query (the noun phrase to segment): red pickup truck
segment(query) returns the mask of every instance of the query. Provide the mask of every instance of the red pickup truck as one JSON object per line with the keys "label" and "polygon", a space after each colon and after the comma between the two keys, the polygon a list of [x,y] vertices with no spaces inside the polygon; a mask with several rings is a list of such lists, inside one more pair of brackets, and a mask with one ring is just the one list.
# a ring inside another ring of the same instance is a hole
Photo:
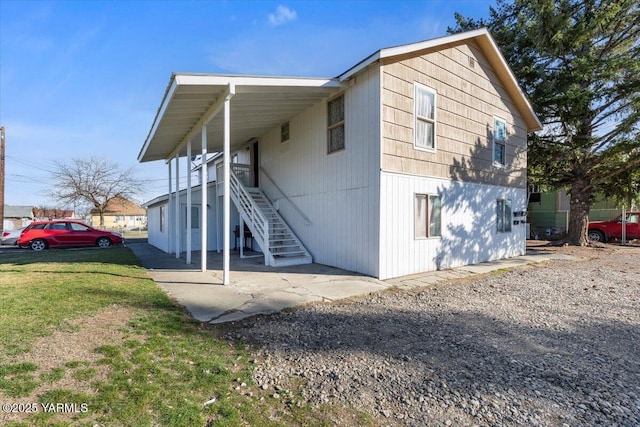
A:
{"label": "red pickup truck", "polygon": [[[620,215],[611,221],[597,221],[589,222],[588,229],[588,238],[593,241],[605,242],[614,239],[620,239],[622,236],[622,215]],[[626,239],[630,240],[635,239],[640,239],[640,212],[626,212]]]}

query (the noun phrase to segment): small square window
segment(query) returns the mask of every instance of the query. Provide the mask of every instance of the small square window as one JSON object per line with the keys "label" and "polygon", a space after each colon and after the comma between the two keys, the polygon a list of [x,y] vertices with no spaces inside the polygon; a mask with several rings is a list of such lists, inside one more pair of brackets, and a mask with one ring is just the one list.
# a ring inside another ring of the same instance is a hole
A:
{"label": "small square window", "polygon": [[281,142],[285,142],[289,140],[290,130],[290,123],[288,122],[284,123],[286,124],[281,125]]}
{"label": "small square window", "polygon": [[415,226],[414,235],[415,238],[441,237],[441,197],[437,195],[419,194],[415,194],[414,221]]}
{"label": "small square window", "polygon": [[493,160],[495,164],[502,166],[506,165],[506,142],[507,138],[506,125],[505,121],[504,121],[495,117],[494,122],[493,145],[493,154],[494,152]]}
{"label": "small square window", "polygon": [[345,119],[344,96],[343,94],[338,97],[333,99],[328,102],[328,154],[345,149]]}

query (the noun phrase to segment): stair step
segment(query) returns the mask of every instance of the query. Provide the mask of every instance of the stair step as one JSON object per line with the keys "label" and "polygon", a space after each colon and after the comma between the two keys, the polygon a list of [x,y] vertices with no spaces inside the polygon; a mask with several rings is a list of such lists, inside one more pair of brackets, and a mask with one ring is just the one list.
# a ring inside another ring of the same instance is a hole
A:
{"label": "stair step", "polygon": [[268,243],[272,266],[286,266],[312,263],[312,258],[282,218],[279,213],[272,205],[270,201],[258,187],[244,187],[252,200],[252,204],[259,210],[268,223],[269,231]]}
{"label": "stair step", "polygon": [[291,248],[300,248],[299,244],[295,243],[294,244],[278,245],[270,245],[270,249],[274,249]]}
{"label": "stair step", "polygon": [[289,257],[305,255],[305,253],[302,249],[298,251],[294,251],[282,252],[272,253],[273,256],[279,258],[285,258]]}

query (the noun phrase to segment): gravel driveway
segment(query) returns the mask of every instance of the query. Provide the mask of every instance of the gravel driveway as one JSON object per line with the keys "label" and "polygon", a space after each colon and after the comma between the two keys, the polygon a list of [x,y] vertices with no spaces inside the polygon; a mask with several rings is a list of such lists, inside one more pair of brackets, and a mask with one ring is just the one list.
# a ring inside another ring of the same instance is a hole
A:
{"label": "gravel driveway", "polygon": [[558,248],[581,256],[580,261],[555,261],[471,279],[460,280],[416,289],[383,292],[337,304],[319,304],[295,311],[255,319],[237,325],[233,333],[249,342],[259,361],[253,378],[259,386],[277,395],[285,395],[295,387],[309,404],[330,404],[356,407],[391,425],[426,426],[448,425],[511,426],[640,426],[640,248],[617,248],[608,246],[603,249]]}

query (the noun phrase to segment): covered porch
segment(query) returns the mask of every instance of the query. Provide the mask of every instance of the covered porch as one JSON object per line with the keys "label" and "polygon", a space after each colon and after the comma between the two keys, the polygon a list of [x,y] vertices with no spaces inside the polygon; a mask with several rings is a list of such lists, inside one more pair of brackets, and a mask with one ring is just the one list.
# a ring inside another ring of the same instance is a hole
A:
{"label": "covered porch", "polygon": [[[257,210],[255,200],[246,206],[241,189],[234,188],[234,175],[231,170],[231,152],[257,140],[268,131],[279,127],[301,112],[335,93],[343,86],[338,79],[231,76],[195,74],[173,74],[151,129],[138,157],[139,162],[163,161],[167,164],[168,194],[168,209],[174,218],[167,225],[169,233],[169,253],[174,254],[177,259],[188,265],[194,265],[194,256],[199,256],[198,266],[203,273],[209,270],[208,250],[194,251],[190,231],[185,234],[180,222],[180,210],[179,193],[186,190],[186,212],[192,212],[192,196],[194,183],[191,182],[191,161],[199,154],[205,163],[211,153],[222,153],[222,176],[215,176],[222,207],[222,284],[229,284],[230,259],[233,235],[230,218],[232,192],[241,217],[241,225],[245,220],[258,240],[268,247],[270,239],[269,231],[258,225],[267,223],[265,218],[254,219],[250,215]],[[200,240],[205,248],[211,248],[207,230],[209,226],[206,213],[209,206],[207,191],[202,191],[198,202],[200,209]],[[203,165],[198,186],[210,182],[207,167]],[[192,215],[185,215],[185,230],[192,230]],[[259,175],[259,152],[255,152],[255,171]],[[186,183],[180,180],[181,166],[186,169]]]}

